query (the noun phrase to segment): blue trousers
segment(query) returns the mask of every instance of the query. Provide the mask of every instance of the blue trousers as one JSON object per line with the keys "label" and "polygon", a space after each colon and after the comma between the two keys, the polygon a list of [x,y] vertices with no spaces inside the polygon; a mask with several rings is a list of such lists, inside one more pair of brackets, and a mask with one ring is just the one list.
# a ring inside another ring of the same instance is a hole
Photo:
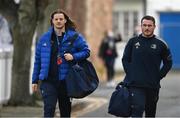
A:
{"label": "blue trousers", "polygon": [[57,101],[58,101],[59,108],[61,117],[70,117],[71,111],[71,103],[70,99],[67,95],[66,88],[66,84],[64,80],[59,80],[55,82],[47,81],[42,81],[41,84],[40,88],[43,99],[44,105],[44,117],[54,117],[54,115],[56,107]]}
{"label": "blue trousers", "polygon": [[159,97],[159,89],[156,89],[142,88],[131,87],[129,88],[131,95],[132,112],[131,117],[143,117],[143,113],[145,110],[145,117],[155,117],[156,113],[156,108]]}

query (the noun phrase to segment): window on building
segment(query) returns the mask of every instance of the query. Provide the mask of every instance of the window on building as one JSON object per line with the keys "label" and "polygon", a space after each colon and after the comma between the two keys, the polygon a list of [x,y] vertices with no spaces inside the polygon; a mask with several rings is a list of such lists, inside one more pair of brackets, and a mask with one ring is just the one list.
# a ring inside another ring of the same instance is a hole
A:
{"label": "window on building", "polygon": [[138,22],[138,12],[136,11],[117,11],[113,13],[113,31],[116,33],[121,33],[123,40],[126,41],[131,37],[133,36],[135,27],[137,26]]}
{"label": "window on building", "polygon": [[113,15],[113,30],[114,32],[118,31],[118,27],[119,23],[118,25],[119,19],[119,13],[118,12],[114,12]]}

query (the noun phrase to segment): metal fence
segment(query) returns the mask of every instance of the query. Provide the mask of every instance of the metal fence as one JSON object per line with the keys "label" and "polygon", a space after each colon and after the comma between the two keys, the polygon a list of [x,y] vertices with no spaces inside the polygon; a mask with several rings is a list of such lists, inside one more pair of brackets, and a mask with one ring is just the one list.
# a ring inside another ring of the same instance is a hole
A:
{"label": "metal fence", "polygon": [[13,50],[13,46],[11,45],[4,45],[0,47],[0,105],[3,104],[7,103],[7,101],[8,101],[10,97],[11,81],[12,60]]}
{"label": "metal fence", "polygon": [[[4,45],[2,46],[4,47],[0,46],[0,107],[4,104],[6,104],[10,98],[11,90],[11,79],[12,67],[13,51],[13,46],[11,45]],[[30,76],[29,84],[30,90],[30,94],[32,94],[32,88],[31,90],[32,86],[31,82],[32,80],[32,74],[34,62],[34,48],[35,48],[33,44],[32,49],[31,62],[30,73],[29,78]]]}

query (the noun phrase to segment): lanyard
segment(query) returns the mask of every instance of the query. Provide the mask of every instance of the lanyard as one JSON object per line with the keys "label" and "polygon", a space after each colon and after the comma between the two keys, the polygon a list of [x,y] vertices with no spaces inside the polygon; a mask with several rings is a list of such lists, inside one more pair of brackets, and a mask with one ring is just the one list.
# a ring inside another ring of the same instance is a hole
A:
{"label": "lanyard", "polygon": [[60,45],[60,42],[58,36],[56,34],[56,38],[58,45],[58,49]]}
{"label": "lanyard", "polygon": [[58,46],[57,49],[58,47],[57,58],[57,65],[61,65],[62,63],[62,58],[60,54],[60,42],[58,36],[56,34],[56,38]]}

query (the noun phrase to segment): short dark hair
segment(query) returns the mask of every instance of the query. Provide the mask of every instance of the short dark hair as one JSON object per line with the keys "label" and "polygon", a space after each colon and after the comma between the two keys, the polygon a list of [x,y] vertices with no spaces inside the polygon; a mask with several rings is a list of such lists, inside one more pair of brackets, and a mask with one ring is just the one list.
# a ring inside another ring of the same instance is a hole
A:
{"label": "short dark hair", "polygon": [[66,29],[71,28],[73,28],[75,30],[76,29],[76,25],[70,18],[67,14],[66,12],[61,9],[59,9],[55,10],[54,12],[52,12],[50,21],[51,25],[53,25],[52,20],[53,19],[55,14],[63,14],[65,18],[67,21],[65,24]]}
{"label": "short dark hair", "polygon": [[142,23],[142,22],[144,19],[153,21],[153,22],[155,26],[155,18],[152,16],[147,15],[145,16],[141,19],[141,25]]}

